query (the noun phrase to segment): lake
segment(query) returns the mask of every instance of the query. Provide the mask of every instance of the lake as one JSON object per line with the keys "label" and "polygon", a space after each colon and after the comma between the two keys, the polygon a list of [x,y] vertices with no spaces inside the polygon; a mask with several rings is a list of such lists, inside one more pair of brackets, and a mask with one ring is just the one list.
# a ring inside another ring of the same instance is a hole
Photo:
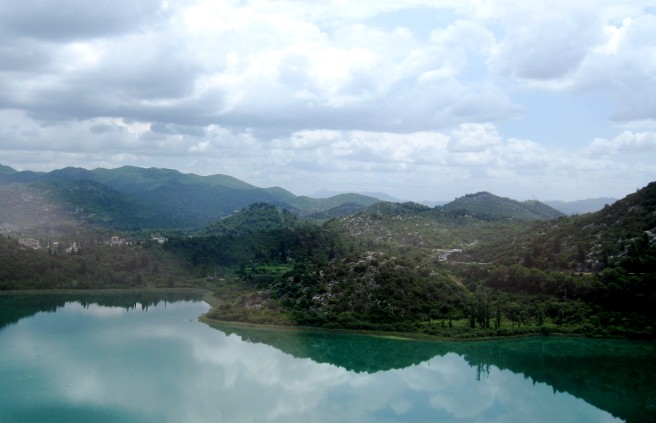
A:
{"label": "lake", "polygon": [[208,327],[197,319],[210,308],[197,295],[138,293],[133,294],[37,295],[0,295],[0,422],[468,422],[573,422],[656,421],[656,348],[654,343],[545,337],[469,343],[419,342],[340,334]]}

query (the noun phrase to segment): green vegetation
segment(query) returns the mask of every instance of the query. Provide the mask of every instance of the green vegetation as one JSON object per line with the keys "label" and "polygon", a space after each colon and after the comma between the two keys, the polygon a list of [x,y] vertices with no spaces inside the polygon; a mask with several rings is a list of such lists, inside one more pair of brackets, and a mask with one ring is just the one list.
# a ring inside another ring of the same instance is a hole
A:
{"label": "green vegetation", "polygon": [[[0,172],[0,204],[10,212],[17,206],[25,205],[40,211],[56,209],[64,216],[78,223],[92,223],[101,225],[107,228],[128,230],[151,229],[199,230],[214,222],[254,203],[262,202],[277,205],[303,216],[318,213],[337,208],[345,203],[353,203],[365,208],[379,201],[374,198],[356,194],[344,194],[325,199],[316,199],[295,195],[279,187],[259,188],[227,175],[200,176],[193,174],[183,174],[175,170],[126,166],[115,169],[96,169],[66,168],[46,173],[25,171],[19,172],[4,166]],[[20,195],[26,190],[30,190],[30,199]],[[41,202],[29,201],[36,197],[43,198]],[[49,207],[39,207],[46,203]]]}
{"label": "green vegetation", "polygon": [[28,247],[20,245],[17,240],[0,236],[0,290],[19,289],[71,289],[150,287],[164,287],[187,286],[191,275],[185,271],[180,260],[150,241],[137,246],[106,246],[96,236],[78,237],[80,247],[74,251],[67,252],[64,243],[36,251]]}
{"label": "green vegetation", "polygon": [[272,205],[264,203],[255,203],[240,212],[226,218],[218,221],[211,225],[205,230],[204,235],[213,236],[241,235],[296,227],[301,224],[297,217],[285,209],[279,209]]}
{"label": "green vegetation", "polygon": [[481,192],[473,194],[469,194],[459,198],[452,202],[443,206],[442,209],[448,211],[465,211],[479,218],[486,219],[501,219],[505,218],[519,220],[539,220],[552,219],[563,216],[563,214],[549,206],[538,201],[531,201],[519,202],[511,199],[499,197],[487,192]]}
{"label": "green vegetation", "polygon": [[52,291],[44,295],[34,295],[30,294],[22,295],[15,294],[11,295],[0,295],[0,329],[17,322],[23,318],[31,316],[39,312],[53,312],[62,307],[68,302],[78,302],[84,307],[94,304],[107,307],[119,307],[132,310],[138,306],[145,310],[162,302],[191,301],[199,301],[204,297],[202,293],[191,290],[159,290],[155,291],[137,290],[132,290],[128,292],[124,290],[110,291],[87,291],[83,293],[76,290],[75,293],[69,293],[57,291]]}
{"label": "green vegetation", "polygon": [[[276,188],[261,191],[306,208],[304,213],[278,203],[256,202],[197,231],[163,233],[167,241],[135,227],[125,235],[131,245],[107,245],[112,234],[103,228],[125,229],[128,221],[165,222],[171,215],[171,204],[164,207],[169,216],[158,221],[163,209],[146,209],[124,198],[172,189],[179,193],[177,215],[187,226],[186,211],[198,204],[186,202],[189,186],[207,196],[209,190],[260,190],[226,176],[203,177],[159,169],[126,168],[114,170],[65,169],[47,174],[4,172],[4,178],[25,177],[33,182],[0,185],[0,198],[8,208],[0,210],[4,229],[10,233],[24,223],[28,234],[41,240],[38,252],[12,238],[0,237],[0,289],[69,288],[97,288],[195,286],[213,290],[218,300],[208,318],[218,320],[406,333],[422,336],[468,338],[559,333],[606,337],[654,338],[656,315],[656,182],[594,214],[566,217],[540,202],[518,202],[483,193],[464,196],[445,206],[432,208],[413,203],[354,203],[358,196],[338,196],[318,204]],[[208,211],[212,205],[201,202],[197,207]],[[335,209],[313,210],[317,204]],[[26,225],[26,216],[37,225]],[[314,219],[302,218],[312,211]],[[103,181],[78,180],[85,177]]]}

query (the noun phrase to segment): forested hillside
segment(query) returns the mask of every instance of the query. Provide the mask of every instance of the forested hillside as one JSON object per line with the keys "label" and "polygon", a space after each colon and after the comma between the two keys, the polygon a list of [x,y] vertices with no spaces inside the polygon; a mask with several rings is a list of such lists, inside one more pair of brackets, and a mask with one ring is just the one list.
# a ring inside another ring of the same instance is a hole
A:
{"label": "forested hillside", "polygon": [[466,212],[478,218],[492,220],[503,219],[526,220],[545,220],[552,219],[564,216],[564,214],[543,203],[534,200],[521,202],[506,198],[496,196],[487,192],[481,192],[473,194],[469,194],[459,198],[452,202],[440,207],[446,211],[453,211]]}
{"label": "forested hillside", "polygon": [[143,243],[138,247],[123,245],[106,245],[101,234],[89,235],[74,237],[76,248],[72,249],[67,248],[68,243],[60,242],[55,245],[45,245],[38,250],[22,245],[16,240],[0,235],[0,290],[17,289],[51,289],[74,288],[82,289],[95,288],[162,287],[184,286],[191,277],[191,273],[185,270],[182,262],[175,256],[158,247],[156,242]]}
{"label": "forested hillside", "polygon": [[[1,202],[10,211],[22,202],[21,192],[30,191],[34,197],[42,197],[48,202],[48,206],[31,207],[31,216],[38,212],[46,215],[42,220],[52,220],[50,210],[54,209],[77,223],[93,223],[107,228],[124,230],[155,229],[197,230],[254,203],[263,202],[282,207],[303,216],[338,208],[347,203],[367,207],[379,201],[375,198],[354,194],[341,194],[330,198],[318,199],[295,195],[279,187],[260,188],[226,175],[201,176],[193,174],[184,174],[172,169],[143,168],[127,166],[115,169],[96,169],[66,168],[48,172],[16,171],[6,166],[0,174],[0,187],[3,191]],[[0,222],[22,227],[24,219],[12,220],[5,218]],[[22,209],[13,214],[24,215]]]}
{"label": "forested hillside", "polygon": [[299,218],[287,210],[277,208],[269,204],[263,203],[255,203],[242,211],[218,221],[207,227],[203,234],[209,236],[220,236],[250,234],[257,232],[269,231],[282,229],[293,228],[301,224]]}
{"label": "forested hillside", "polygon": [[621,268],[627,271],[639,273],[653,271],[656,267],[656,183],[652,183],[644,188],[595,213],[542,222],[519,234],[507,235],[500,239],[483,244],[467,252],[470,258],[480,261],[508,264],[520,264],[545,270],[562,270],[584,272],[598,271],[608,268]]}
{"label": "forested hillside", "polygon": [[[267,228],[268,223],[249,234],[224,232],[171,242],[170,247],[191,261],[194,269],[207,273],[220,266],[240,266],[244,289],[228,303],[214,310],[211,316],[217,319],[288,323],[335,328],[389,330],[447,336],[491,336],[538,332],[582,333],[590,335],[652,337],[655,297],[652,286],[653,270],[648,269],[653,241],[627,248],[618,263],[596,263],[598,272],[594,273],[563,267],[530,251],[527,262],[526,245],[542,245],[545,228],[567,228],[563,231],[573,237],[581,216],[536,222],[520,222],[500,216],[475,217],[463,210],[453,212],[414,204],[381,203],[356,214],[328,221],[320,226],[305,225]],[[594,216],[585,217],[586,225],[596,224],[595,240],[621,235],[621,239],[631,239],[629,228],[635,226],[639,231],[650,226],[650,187]],[[278,222],[282,212],[271,207],[260,207],[261,222]],[[644,274],[632,274],[624,267],[637,261],[644,267]],[[254,213],[252,208],[236,215],[234,222],[242,222]],[[630,224],[626,214],[629,208],[642,223]],[[505,252],[515,259],[504,262],[493,258]],[[571,248],[563,241],[562,251]]]}
{"label": "forested hillside", "polygon": [[[209,319],[411,333],[416,336],[487,337],[537,333],[570,333],[598,336],[656,337],[654,322],[656,318],[656,182],[595,213],[566,217],[540,202],[518,202],[485,193],[467,195],[448,205],[431,208],[415,203],[353,203],[355,196],[339,196],[316,203],[278,189],[268,190],[293,202],[334,207],[313,214],[311,220],[287,203],[255,202],[228,214],[197,230],[189,229],[184,210],[194,209],[192,203],[175,208],[166,201],[146,207],[132,197],[177,188],[188,193],[212,188],[263,191],[226,176],[202,177],[158,169],[127,168],[118,171],[67,169],[46,174],[16,172],[3,167],[2,175],[14,181],[0,186],[2,229],[19,239],[0,237],[0,289],[195,286],[213,290],[217,299]],[[173,230],[166,230],[175,215],[186,222]],[[146,231],[137,221],[148,221],[162,232]],[[20,224],[29,229],[31,237],[16,236]],[[211,210],[211,198],[199,208]],[[30,179],[29,183],[16,182],[21,178]],[[78,179],[91,176],[103,180]]]}

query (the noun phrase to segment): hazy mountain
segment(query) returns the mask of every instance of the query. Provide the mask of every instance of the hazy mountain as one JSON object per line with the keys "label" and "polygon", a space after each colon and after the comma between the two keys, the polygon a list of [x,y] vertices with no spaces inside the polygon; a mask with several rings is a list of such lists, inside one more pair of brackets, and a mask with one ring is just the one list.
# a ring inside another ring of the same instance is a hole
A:
{"label": "hazy mountain", "polygon": [[390,195],[383,192],[359,192],[359,194],[370,197],[376,198],[383,201],[394,202],[401,202],[404,200],[401,200],[395,197]]}
{"label": "hazy mountain", "polygon": [[[381,192],[358,192],[357,194],[378,199],[378,200],[392,202],[400,202],[402,201],[388,194]],[[342,194],[346,193],[338,191],[333,191],[326,189],[321,189],[310,195],[310,197],[319,199],[324,198],[328,198],[336,196]]]}
{"label": "hazy mountain", "polygon": [[[91,170],[70,167],[49,172],[18,172],[4,165],[0,170],[0,186],[20,185],[24,188],[5,188],[2,199],[13,212],[13,216],[32,216],[25,223],[44,220],[39,216],[49,216],[45,220],[52,220],[53,210],[76,221],[98,223],[115,228],[175,228],[179,229],[203,227],[254,203],[267,203],[282,207],[300,215],[316,213],[331,209],[346,203],[356,204],[365,207],[375,203],[378,199],[357,194],[341,194],[327,199],[315,199],[308,197],[299,197],[279,187],[260,188],[226,175],[201,176],[193,174],[184,174],[176,170],[127,166],[115,169],[97,169]],[[26,212],[24,204],[16,197],[22,189],[28,189],[35,198],[42,197],[47,206],[32,207]],[[0,223],[14,224],[13,220],[7,218]]]}
{"label": "hazy mountain", "polygon": [[9,175],[17,172],[17,171],[10,167],[6,166],[0,164],[0,174],[5,175]]}
{"label": "hazy mountain", "polygon": [[449,201],[435,201],[423,200],[425,201],[421,201],[418,203],[429,207],[436,207],[444,205],[449,203]]}
{"label": "hazy mountain", "polygon": [[71,181],[63,180],[47,180],[43,179],[34,182],[0,185],[0,224],[7,226],[6,231],[10,232],[11,228],[26,230],[41,234],[69,232],[75,227],[85,224],[96,224],[117,229],[135,229],[148,223],[155,225],[166,221],[164,217],[141,206],[124,195],[102,184],[88,180]]}
{"label": "hazy mountain", "polygon": [[380,200],[376,198],[364,196],[360,194],[339,194],[329,198],[316,199],[304,196],[296,197],[286,203],[299,211],[302,216],[318,213],[338,207],[345,204],[356,204],[363,207],[367,207],[379,202]]}
{"label": "hazy mountain", "polygon": [[544,203],[568,215],[588,213],[599,211],[606,205],[610,205],[618,200],[614,198],[602,197],[600,198],[596,198],[565,202],[567,201],[544,201]]}
{"label": "hazy mountain", "polygon": [[307,218],[319,220],[323,220],[345,216],[353,214],[358,212],[366,208],[360,204],[354,203],[345,203],[338,206],[322,211],[307,215]]}
{"label": "hazy mountain", "polygon": [[[45,226],[53,226],[74,224],[76,220],[73,214],[75,209],[65,206],[50,196],[47,190],[42,187],[35,187],[28,184],[9,184],[0,186],[0,223],[4,232],[11,232],[18,229],[46,228]],[[41,231],[48,232],[48,228]]]}
{"label": "hazy mountain", "polygon": [[530,201],[520,202],[507,198],[496,196],[488,192],[480,192],[473,194],[469,194],[462,197],[458,198],[452,202],[440,207],[443,211],[462,212],[467,212],[478,218],[494,220],[503,219],[528,220],[545,220],[557,218],[563,216],[562,213],[545,204],[538,201]]}

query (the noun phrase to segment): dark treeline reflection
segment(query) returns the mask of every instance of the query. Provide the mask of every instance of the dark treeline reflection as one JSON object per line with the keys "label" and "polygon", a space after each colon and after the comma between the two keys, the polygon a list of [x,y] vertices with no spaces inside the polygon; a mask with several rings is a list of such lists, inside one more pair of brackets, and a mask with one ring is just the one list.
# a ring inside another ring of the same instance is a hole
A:
{"label": "dark treeline reflection", "polygon": [[477,378],[486,378],[491,367],[523,375],[536,383],[546,383],[556,391],[569,393],[628,422],[656,421],[656,344],[648,342],[575,338],[541,337],[483,342],[468,342],[462,343],[402,341],[391,339],[326,333],[271,331],[249,328],[237,328],[219,327],[225,333],[237,335],[247,342],[264,343],[298,358],[308,358],[319,363],[328,363],[351,371],[373,373],[412,366],[449,353],[461,355],[477,372]]}
{"label": "dark treeline reflection", "polygon": [[[482,342],[422,342],[324,332],[272,330],[253,328],[216,327],[223,332],[236,335],[246,342],[266,344],[294,357],[330,364],[358,373],[374,373],[410,367],[447,354],[456,354],[464,358],[475,371],[475,377],[480,380],[487,378],[492,368],[520,374],[536,383],[545,383],[555,391],[568,393],[612,414],[628,422],[656,421],[656,343],[637,341],[550,337],[539,337]],[[203,295],[196,293],[143,291],[130,293],[49,294],[45,295],[0,295],[0,329],[40,312],[53,312],[71,301],[86,307],[93,305],[131,309],[146,309],[162,303],[172,303],[178,301],[200,301]]]}
{"label": "dark treeline reflection", "polygon": [[171,303],[179,301],[202,301],[203,294],[188,292],[168,292],[136,291],[128,293],[103,293],[73,294],[28,294],[0,295],[0,329],[40,312],[55,312],[59,308],[70,302],[76,302],[86,308],[93,304],[106,307],[116,307],[130,309],[138,308],[147,309],[160,303]]}

